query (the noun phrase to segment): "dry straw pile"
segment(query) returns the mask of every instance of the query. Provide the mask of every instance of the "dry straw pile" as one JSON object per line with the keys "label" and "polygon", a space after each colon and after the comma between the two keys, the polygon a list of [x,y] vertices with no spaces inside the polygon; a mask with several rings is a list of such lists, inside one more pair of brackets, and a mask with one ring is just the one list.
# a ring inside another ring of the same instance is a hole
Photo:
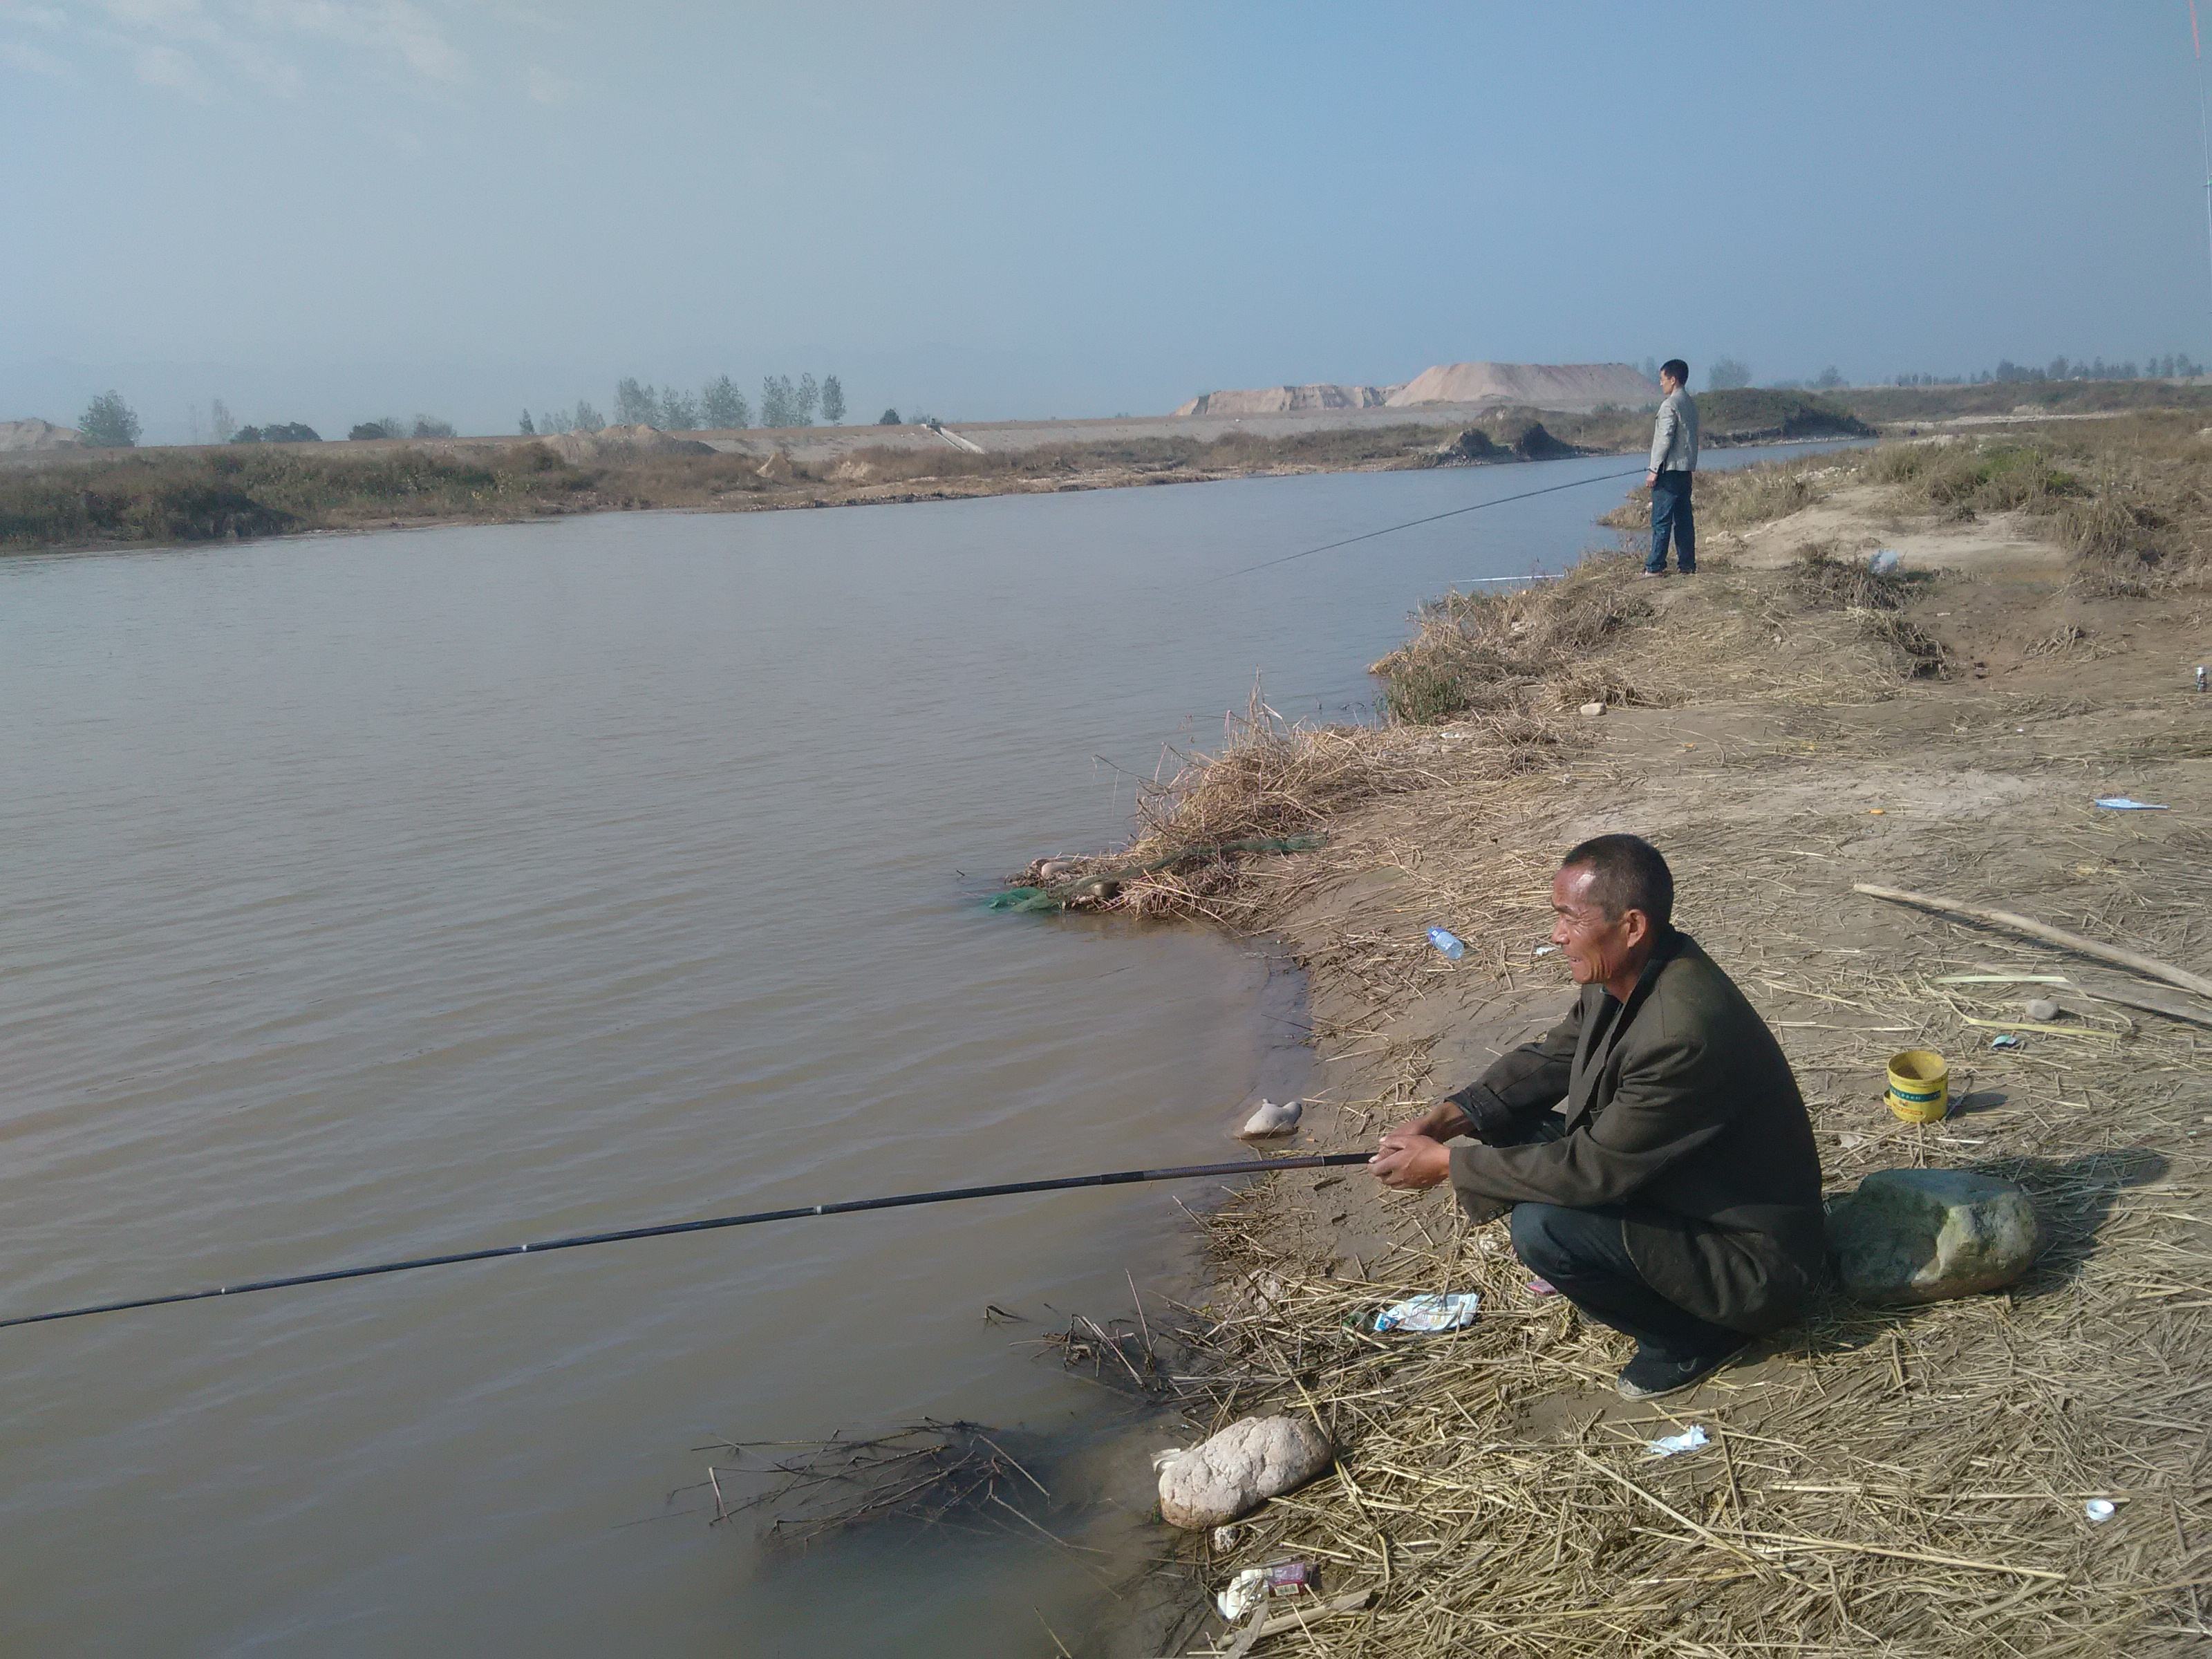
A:
{"label": "dry straw pile", "polygon": [[[1371,1602],[1252,1643],[1194,1614],[1174,1652],[1343,1655],[2183,1655],[2212,1647],[2212,1205],[2206,1025],[2109,1001],[2112,983],[2049,948],[1857,900],[1851,881],[1888,882],[2018,909],[2182,962],[2202,956],[2203,836],[2179,824],[2088,813],[2082,779],[2114,762],[2170,766],[2212,753],[2201,724],[2154,700],[1978,692],[1917,627],[1932,596],[1911,581],[1883,581],[1817,545],[1783,570],[1714,572],[1661,595],[1661,627],[1644,626],[1645,593],[1601,567],[1504,599],[1444,600],[1378,672],[1442,689],[1452,723],[1355,735],[1389,759],[1389,800],[1348,772],[1327,850],[1249,869],[1206,900],[1210,913],[1266,925],[1330,884],[1387,870],[1395,928],[1352,905],[1299,945],[1328,995],[1314,1024],[1328,1055],[1358,1062],[1358,1082],[1332,1065],[1311,1118],[1325,1140],[1352,1146],[1464,1078],[1437,1075],[1435,1021],[1398,1020],[1449,972],[1510,1000],[1557,969],[1531,957],[1557,836],[1601,799],[1630,802],[1674,861],[1688,927],[1773,1021],[1806,1090],[1832,1191],[1897,1164],[1977,1168],[2028,1188],[2051,1239],[2030,1275],[2006,1293],[1899,1311],[1831,1300],[1679,1408],[1623,1405],[1609,1390],[1626,1346],[1559,1303],[1533,1299],[1499,1224],[1470,1231],[1435,1196],[1381,1200],[1380,1246],[1344,1250],[1360,1174],[1288,1174],[1206,1218],[1224,1284],[1188,1334],[1205,1358],[1182,1379],[1195,1430],[1255,1412],[1311,1412],[1344,1451],[1334,1474],[1268,1507],[1224,1552],[1201,1544],[1185,1566],[1210,1591],[1241,1567],[1294,1556],[1320,1565],[1325,1598],[1373,1589]],[[2192,582],[2212,448],[2117,459],[2101,434],[2048,440],[2051,458],[1992,469],[1972,510],[2020,512],[2079,555],[2069,585],[2110,597]],[[1725,735],[1690,732],[1656,770],[1578,740],[1596,726],[1565,713],[1584,693],[1613,707],[1681,705]],[[1899,1123],[1877,1103],[1882,1057],[1916,1046],[1953,1055],[1959,1113],[1932,1127]],[[1376,1337],[1373,1315],[1405,1294],[1474,1289],[1485,1298],[1479,1324],[1448,1337]],[[1827,459],[1737,486],[1746,498],[1801,506],[1869,465]],[[2159,524],[2164,550],[2094,545],[2069,512]],[[1216,832],[1206,766],[1193,764],[1149,833],[1171,836],[1180,810]],[[1898,776],[1961,781],[1895,834]],[[2016,1050],[1988,1046],[2046,990],[2065,1012]],[[1442,965],[1413,923],[1443,915],[1471,941],[1465,961]],[[1231,799],[1267,799],[1283,760],[1244,756]],[[1942,508],[1906,463],[1876,459],[1909,507]],[[1646,1443],[1696,1424],[1710,1443],[1662,1459]],[[1512,735],[1526,719],[1553,733],[1534,763]]]}
{"label": "dry straw pile", "polygon": [[[1327,1176],[1288,1176],[1208,1218],[1228,1285],[1198,1336],[1206,1421],[1282,1408],[1312,1411],[1346,1450],[1334,1480],[1274,1504],[1227,1559],[1196,1564],[1208,1583],[1246,1563],[1292,1555],[1323,1564],[1328,1590],[1376,1587],[1376,1607],[1270,1650],[1336,1655],[1875,1653],[2162,1654],[2201,1651],[2212,1602],[2212,1442],[2202,1427],[2212,1396],[2211,1251],[2200,1159],[2181,1155],[2205,1111],[2197,1030],[2087,1001],[2074,1041],[2042,1040],[2025,1059],[1960,1079],[1967,1112],[1926,1129],[1886,1121],[1863,1078],[1869,1055],[1894,1044],[1972,1056],[2018,1008],[2008,986],[1938,984],[1955,972],[2065,972],[2049,955],[1964,941],[1932,918],[1904,922],[1923,940],[1908,975],[1822,945],[1767,915],[1744,929],[1698,927],[1777,1018],[1812,1101],[1833,1188],[1898,1163],[1972,1166],[2025,1184],[2052,1233],[2046,1255],[2012,1292],[1900,1312],[1861,1309],[1838,1296],[1684,1407],[1620,1406],[1607,1387],[1626,1346],[1559,1304],[1533,1299],[1500,1224],[1470,1231],[1433,1199],[1397,1199],[1399,1240],[1374,1259],[1347,1261],[1313,1232],[1308,1256],[1285,1250],[1286,1207],[1313,1209]],[[1485,1297],[1480,1324],[1448,1338],[1377,1338],[1365,1327],[1401,1295],[1474,1289]],[[1413,1086],[1348,1106],[1347,1139],[1425,1092]],[[1747,848],[1729,837],[1683,872],[1692,882],[1723,880]],[[1711,1437],[1704,1450],[1659,1460],[1645,1443],[1696,1424]],[[2084,1513],[2094,1498],[2118,1510],[2101,1525]]]}

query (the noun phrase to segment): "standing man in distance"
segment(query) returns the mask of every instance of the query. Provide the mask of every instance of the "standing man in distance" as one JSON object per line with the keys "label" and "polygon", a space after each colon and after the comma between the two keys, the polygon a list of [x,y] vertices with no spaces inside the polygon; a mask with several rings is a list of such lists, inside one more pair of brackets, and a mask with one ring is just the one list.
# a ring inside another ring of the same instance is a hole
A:
{"label": "standing man in distance", "polygon": [[1696,568],[1692,486],[1699,446],[1698,416],[1695,404],[1686,390],[1689,370],[1685,360],[1670,358],[1660,369],[1660,383],[1664,394],[1656,416],[1646,479],[1651,495],[1652,547],[1644,568],[1645,575],[1664,575],[1670,532],[1680,574],[1694,574]]}

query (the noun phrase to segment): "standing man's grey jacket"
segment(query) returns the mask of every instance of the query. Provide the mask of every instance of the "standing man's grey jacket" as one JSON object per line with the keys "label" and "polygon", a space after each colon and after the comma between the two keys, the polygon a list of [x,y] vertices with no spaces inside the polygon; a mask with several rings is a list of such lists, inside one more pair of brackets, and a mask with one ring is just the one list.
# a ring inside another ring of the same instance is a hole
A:
{"label": "standing man's grey jacket", "polygon": [[1695,471],[1699,447],[1699,426],[1696,404],[1686,390],[1679,388],[1665,398],[1657,411],[1648,470],[1654,472],[1672,471],[1687,472]]}

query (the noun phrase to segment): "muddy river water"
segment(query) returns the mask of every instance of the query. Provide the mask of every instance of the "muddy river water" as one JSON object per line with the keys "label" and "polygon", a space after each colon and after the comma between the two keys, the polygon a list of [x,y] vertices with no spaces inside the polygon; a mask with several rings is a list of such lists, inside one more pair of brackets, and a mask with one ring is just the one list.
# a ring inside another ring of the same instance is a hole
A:
{"label": "muddy river water", "polygon": [[[978,898],[1036,854],[1105,845],[1168,741],[1207,744],[1255,683],[1286,714],[1356,714],[1413,605],[1455,581],[1559,564],[1624,486],[1568,490],[1224,581],[1222,572],[1386,524],[1631,465],[1614,459],[750,515],[631,515],[157,552],[11,559],[0,579],[0,1314],[581,1231],[880,1193],[1237,1156],[1224,1130],[1250,1096],[1301,1087],[1295,981],[1261,948],[1198,932],[992,915]],[[1125,1310],[1129,1288],[1188,1271],[1178,1193],[1158,1186],[796,1223],[0,1331],[0,1649],[10,1652],[940,1655],[1039,1651],[1097,1624],[1143,1534],[1121,1408],[1019,1345],[1072,1313]],[[1095,1557],[996,1532],[769,1549],[750,1524],[709,1527],[708,1443],[861,1434],[931,1416],[1016,1429],[1082,1489]]]}

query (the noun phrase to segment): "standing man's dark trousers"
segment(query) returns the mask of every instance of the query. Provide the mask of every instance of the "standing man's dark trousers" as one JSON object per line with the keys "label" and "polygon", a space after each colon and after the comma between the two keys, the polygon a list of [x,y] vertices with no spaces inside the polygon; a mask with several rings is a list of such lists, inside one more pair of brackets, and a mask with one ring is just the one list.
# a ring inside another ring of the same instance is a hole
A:
{"label": "standing man's dark trousers", "polygon": [[1678,569],[1684,574],[1694,573],[1696,567],[1692,487],[1694,473],[1689,471],[1660,471],[1651,489],[1652,545],[1644,569],[1653,574],[1665,571],[1670,533],[1674,543]]}
{"label": "standing man's dark trousers", "polygon": [[1628,1250],[1624,1226],[1626,1212],[1619,1206],[1577,1210],[1539,1202],[1516,1205],[1510,1223],[1513,1246],[1521,1261],[1589,1317],[1636,1340],[1641,1351],[1665,1362],[1681,1363],[1733,1352],[1745,1345],[1745,1335],[1698,1317],[1663,1297],[1644,1279]]}

